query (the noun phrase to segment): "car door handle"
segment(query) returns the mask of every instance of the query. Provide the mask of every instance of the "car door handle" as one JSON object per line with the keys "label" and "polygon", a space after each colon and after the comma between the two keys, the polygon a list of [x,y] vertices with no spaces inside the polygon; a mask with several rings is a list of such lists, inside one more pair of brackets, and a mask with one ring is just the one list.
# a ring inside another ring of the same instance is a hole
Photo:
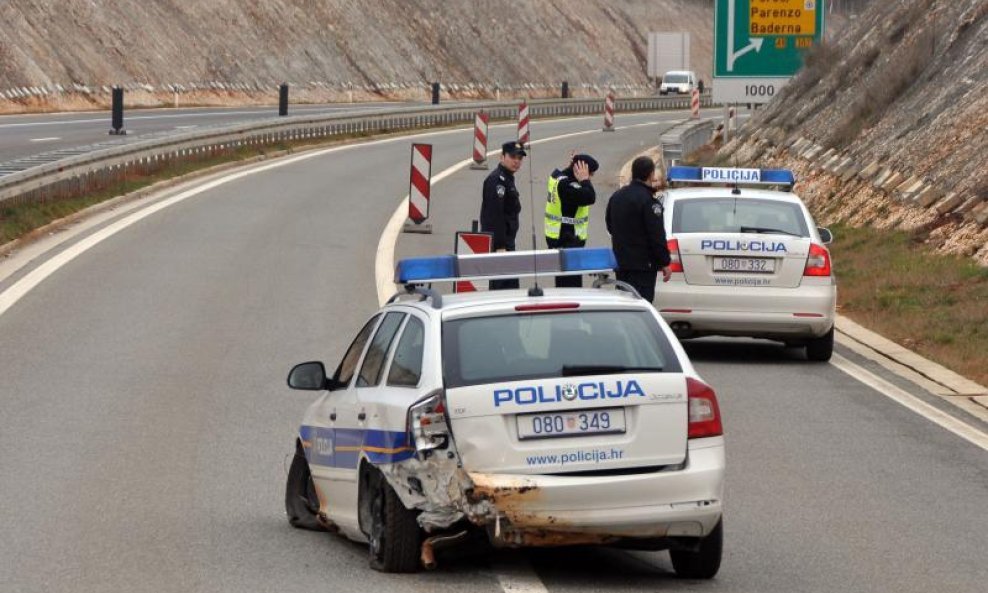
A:
{"label": "car door handle", "polygon": [[364,412],[360,412],[358,415],[358,420],[360,421],[364,421],[366,418],[366,413]]}
{"label": "car door handle", "polygon": [[335,421],[337,417],[337,416],[336,412],[331,412],[333,413],[330,413],[329,417],[331,421]]}

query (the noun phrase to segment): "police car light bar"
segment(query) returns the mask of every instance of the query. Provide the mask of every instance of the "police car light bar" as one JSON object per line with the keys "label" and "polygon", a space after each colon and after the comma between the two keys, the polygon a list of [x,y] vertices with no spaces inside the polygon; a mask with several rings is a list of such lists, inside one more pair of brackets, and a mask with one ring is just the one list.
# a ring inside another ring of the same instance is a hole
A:
{"label": "police car light bar", "polygon": [[570,249],[504,252],[488,254],[450,255],[401,259],[396,266],[394,281],[400,284],[459,281],[464,280],[528,277],[539,275],[554,276],[610,273],[616,268],[616,260],[611,248],[574,248]]}
{"label": "police car light bar", "polygon": [[792,187],[796,181],[794,175],[790,170],[782,169],[766,169],[674,166],[669,169],[666,180],[670,183],[705,184],[715,183],[738,184],[767,185],[782,185]]}

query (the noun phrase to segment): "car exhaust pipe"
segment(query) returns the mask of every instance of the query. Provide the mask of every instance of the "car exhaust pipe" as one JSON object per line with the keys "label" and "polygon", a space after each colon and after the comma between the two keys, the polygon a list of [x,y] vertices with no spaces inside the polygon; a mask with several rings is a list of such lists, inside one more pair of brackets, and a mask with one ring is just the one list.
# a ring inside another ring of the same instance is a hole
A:
{"label": "car exhaust pipe", "polygon": [[422,544],[420,557],[423,567],[427,570],[432,570],[436,568],[435,551],[457,544],[466,539],[468,532],[464,530],[457,533],[432,536],[424,540]]}

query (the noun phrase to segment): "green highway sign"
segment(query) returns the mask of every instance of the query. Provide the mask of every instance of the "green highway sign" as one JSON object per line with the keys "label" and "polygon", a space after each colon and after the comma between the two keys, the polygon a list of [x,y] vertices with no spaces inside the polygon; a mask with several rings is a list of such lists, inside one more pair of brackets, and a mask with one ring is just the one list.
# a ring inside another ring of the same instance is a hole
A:
{"label": "green highway sign", "polygon": [[768,102],[802,65],[803,52],[821,40],[824,29],[824,0],[716,0],[715,10],[714,41],[713,98],[715,102],[732,103],[749,103]]}

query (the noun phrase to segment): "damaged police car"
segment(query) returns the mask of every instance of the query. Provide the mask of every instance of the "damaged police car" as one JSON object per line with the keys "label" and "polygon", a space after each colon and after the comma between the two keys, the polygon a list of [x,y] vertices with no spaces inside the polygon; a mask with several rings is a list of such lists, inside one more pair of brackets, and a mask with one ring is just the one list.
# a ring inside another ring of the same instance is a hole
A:
{"label": "damaged police car", "polygon": [[[399,263],[395,281],[407,287],[364,324],[331,376],[320,361],[298,364],[288,376],[289,387],[321,392],[306,413],[298,433],[286,490],[286,509],[292,526],[336,531],[369,545],[371,566],[390,573],[435,567],[435,550],[482,536],[496,546],[610,545],[649,550],[669,549],[675,573],[687,578],[711,578],[718,572],[722,550],[722,505],[725,464],[723,431],[716,393],[699,378],[669,326],[630,286],[607,279],[615,264],[611,249],[568,249],[408,259]],[[593,274],[594,288],[531,289],[441,295],[423,286],[431,282],[532,275]]]}

